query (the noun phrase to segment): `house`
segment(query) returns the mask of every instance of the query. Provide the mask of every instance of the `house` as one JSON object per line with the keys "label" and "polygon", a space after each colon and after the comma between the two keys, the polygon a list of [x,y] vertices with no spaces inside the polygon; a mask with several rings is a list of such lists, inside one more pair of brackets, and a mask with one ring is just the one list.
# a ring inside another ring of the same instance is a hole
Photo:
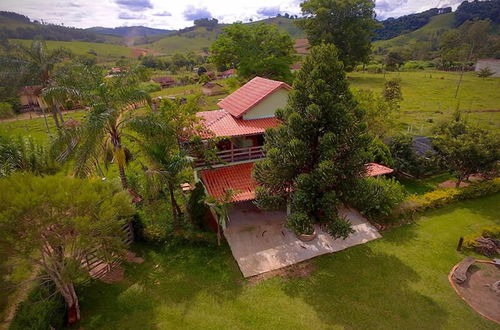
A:
{"label": "house", "polygon": [[152,81],[160,84],[162,89],[170,87],[176,84],[176,81],[171,77],[165,76],[163,77],[158,77],[150,79],[152,80]]}
{"label": "house", "polygon": [[301,62],[297,62],[295,63],[290,66],[290,70],[293,72],[296,72],[300,70],[302,66],[302,63]]}
{"label": "house", "polygon": [[[235,193],[231,198],[232,206],[229,211],[227,224],[224,229],[224,234],[243,275],[249,277],[297,263],[319,255],[338,251],[354,245],[361,244],[380,237],[378,232],[362,215],[347,207],[342,207],[339,211],[340,216],[347,218],[351,221],[355,232],[345,240],[335,240],[320,228],[316,227],[317,236],[308,243],[301,242],[298,237],[285,227],[286,211],[265,211],[258,209],[253,202],[257,185],[251,175],[255,162],[266,157],[263,149],[265,129],[276,127],[281,123],[275,116],[275,111],[286,106],[288,99],[288,93],[293,88],[284,82],[256,77],[218,103],[219,110],[197,112],[201,125],[205,128],[199,136],[207,143],[210,138],[215,138],[218,160],[209,164],[202,159],[195,159],[195,178],[201,181],[208,194],[216,198],[222,198],[229,189]],[[389,175],[393,170],[379,164],[371,163],[366,165],[368,176]],[[216,215],[212,210],[212,225],[217,228]]]}
{"label": "house", "polygon": [[209,96],[224,94],[225,93],[224,86],[221,85],[221,84],[214,82],[206,82],[201,86],[202,92],[204,95]]}
{"label": "house", "polygon": [[35,85],[33,86],[26,86],[20,89],[19,93],[18,93],[20,101],[21,106],[25,109],[34,110],[42,109],[46,109],[47,107],[46,103],[43,100],[41,95],[42,91],[42,86]]}
{"label": "house", "polygon": [[217,79],[222,79],[229,78],[235,76],[235,69],[229,69],[219,73],[217,77],[219,78]]}
{"label": "house", "polygon": [[489,68],[493,73],[492,77],[500,77],[500,59],[478,59],[475,65],[475,71],[477,72],[485,68]]}

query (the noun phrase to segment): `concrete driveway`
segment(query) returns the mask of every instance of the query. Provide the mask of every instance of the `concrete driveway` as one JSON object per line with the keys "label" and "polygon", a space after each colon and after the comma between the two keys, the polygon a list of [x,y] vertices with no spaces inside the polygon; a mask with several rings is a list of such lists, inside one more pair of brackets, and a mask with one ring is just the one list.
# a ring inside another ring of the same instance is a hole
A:
{"label": "concrete driveway", "polygon": [[341,209],[341,214],[347,217],[353,225],[355,232],[345,240],[340,239],[334,240],[331,236],[324,232],[318,227],[316,228],[317,238],[310,242],[303,242],[297,239],[293,233],[283,227],[285,219],[285,212],[271,212],[261,211],[252,202],[246,202],[233,205],[229,215],[229,221],[224,233],[234,256],[244,277],[250,277],[297,263],[324,254],[339,251],[354,245],[362,244],[381,237],[377,230],[363,217],[355,210],[348,208]]}

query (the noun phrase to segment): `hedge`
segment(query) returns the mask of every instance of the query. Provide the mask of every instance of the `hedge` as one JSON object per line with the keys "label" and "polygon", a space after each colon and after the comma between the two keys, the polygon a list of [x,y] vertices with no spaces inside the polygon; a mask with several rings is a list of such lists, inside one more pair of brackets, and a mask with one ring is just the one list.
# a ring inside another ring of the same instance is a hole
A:
{"label": "hedge", "polygon": [[381,223],[392,223],[400,221],[409,217],[413,217],[417,213],[422,212],[427,210],[439,208],[451,203],[464,200],[473,199],[494,194],[500,192],[500,178],[495,178],[495,179],[473,183],[466,187],[460,188],[437,189],[422,195],[413,195],[404,200],[389,216],[376,218],[374,220]]}

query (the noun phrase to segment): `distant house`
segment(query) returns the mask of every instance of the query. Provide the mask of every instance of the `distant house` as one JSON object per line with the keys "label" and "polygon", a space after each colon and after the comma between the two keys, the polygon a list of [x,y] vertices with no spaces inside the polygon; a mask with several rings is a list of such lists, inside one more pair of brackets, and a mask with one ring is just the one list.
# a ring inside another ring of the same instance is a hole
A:
{"label": "distant house", "polygon": [[33,86],[26,86],[21,89],[18,94],[20,99],[20,103],[23,108],[31,110],[46,109],[47,107],[41,96],[42,90],[42,86],[35,85]]}
{"label": "distant house", "polygon": [[167,88],[172,86],[176,84],[176,81],[171,77],[166,76],[162,77],[152,78],[152,82],[153,81],[160,84],[162,88]]}
{"label": "distant house", "polygon": [[494,77],[500,77],[500,60],[498,59],[478,59],[475,66],[475,71],[478,72],[478,71],[487,67],[488,68],[495,73],[491,76]]}
{"label": "distant house", "polygon": [[225,93],[224,87],[221,84],[213,82],[206,82],[206,83],[202,85],[202,93],[207,96],[217,95]]}
{"label": "distant house", "polygon": [[221,79],[229,78],[235,76],[235,69],[230,69],[223,71],[218,74],[218,78]]}

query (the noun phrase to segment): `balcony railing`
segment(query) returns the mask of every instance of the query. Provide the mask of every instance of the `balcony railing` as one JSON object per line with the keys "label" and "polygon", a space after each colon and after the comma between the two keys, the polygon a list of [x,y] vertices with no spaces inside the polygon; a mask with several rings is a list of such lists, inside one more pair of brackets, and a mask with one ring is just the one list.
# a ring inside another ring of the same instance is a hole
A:
{"label": "balcony railing", "polygon": [[[265,157],[264,152],[261,145],[256,147],[239,148],[222,151],[216,153],[218,160],[215,162],[211,162],[212,165],[224,163],[230,163],[244,161],[260,159]],[[197,167],[207,165],[206,161],[202,159],[195,159],[195,166]]]}

